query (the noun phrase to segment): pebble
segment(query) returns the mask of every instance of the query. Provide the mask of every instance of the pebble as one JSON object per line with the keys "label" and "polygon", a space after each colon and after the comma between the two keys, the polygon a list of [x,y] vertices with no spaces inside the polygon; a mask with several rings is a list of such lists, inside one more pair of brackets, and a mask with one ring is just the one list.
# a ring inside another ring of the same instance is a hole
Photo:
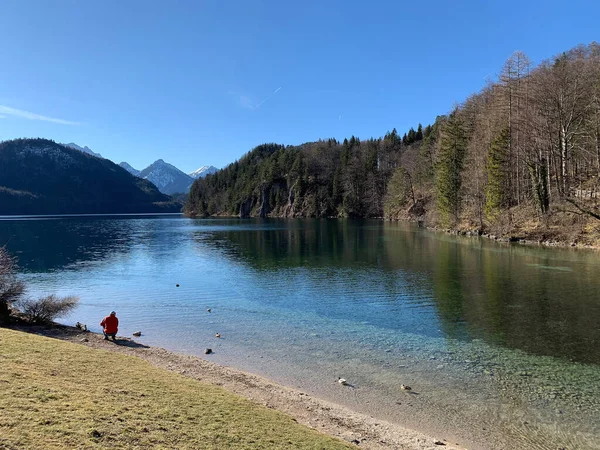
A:
{"label": "pebble", "polygon": [[445,446],[446,444],[444,442],[437,440],[433,443],[436,445]]}
{"label": "pebble", "polygon": [[89,339],[85,338],[84,338],[79,341],[83,342],[89,342]]}
{"label": "pebble", "polygon": [[137,331],[133,333],[133,336],[138,337],[140,337],[142,335],[141,331]]}
{"label": "pebble", "polygon": [[207,347],[204,351],[204,354],[210,354],[212,353],[212,349],[208,348]]}

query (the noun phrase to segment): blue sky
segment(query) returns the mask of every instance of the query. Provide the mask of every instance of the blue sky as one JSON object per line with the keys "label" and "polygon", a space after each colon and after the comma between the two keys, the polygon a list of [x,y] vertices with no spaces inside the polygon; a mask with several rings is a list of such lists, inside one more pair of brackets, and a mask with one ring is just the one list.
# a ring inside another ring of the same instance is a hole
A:
{"label": "blue sky", "polygon": [[118,163],[124,159],[139,170],[160,157],[188,172],[202,165],[225,166],[258,144],[266,142],[297,144],[322,138],[377,137],[396,127],[400,133],[420,122],[426,125],[483,86],[487,77],[495,78],[507,56],[521,49],[536,63],[581,43],[600,40],[600,3],[595,1],[423,1],[224,1],[158,1],[2,0],[0,18],[0,140],[22,137],[44,137],[87,146]]}

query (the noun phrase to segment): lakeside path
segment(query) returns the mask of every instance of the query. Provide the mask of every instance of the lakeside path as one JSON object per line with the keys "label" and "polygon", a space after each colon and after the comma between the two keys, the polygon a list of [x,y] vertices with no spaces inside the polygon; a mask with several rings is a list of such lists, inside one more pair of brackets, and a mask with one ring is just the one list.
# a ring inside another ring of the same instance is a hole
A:
{"label": "lakeside path", "polygon": [[74,328],[64,326],[46,327],[17,326],[12,329],[83,345],[88,347],[110,351],[137,357],[147,361],[154,366],[208,384],[221,387],[228,391],[246,398],[259,405],[280,411],[290,416],[299,423],[318,431],[354,444],[356,448],[379,450],[384,449],[426,450],[441,448],[459,450],[463,448],[444,440],[443,437],[431,437],[398,425],[375,419],[371,417],[311,396],[303,392],[282,386],[262,377],[225,366],[221,366],[198,357],[174,353],[161,348],[145,346],[127,338],[118,338],[117,343],[103,340],[103,336],[89,332],[82,332]]}

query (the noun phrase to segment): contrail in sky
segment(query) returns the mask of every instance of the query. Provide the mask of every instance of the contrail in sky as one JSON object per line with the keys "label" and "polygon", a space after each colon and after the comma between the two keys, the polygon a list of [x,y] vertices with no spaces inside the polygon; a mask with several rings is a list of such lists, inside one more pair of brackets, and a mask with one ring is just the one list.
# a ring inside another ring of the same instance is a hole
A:
{"label": "contrail in sky", "polygon": [[276,94],[282,89],[282,87],[278,87],[273,93],[268,96],[255,106],[256,110],[257,109],[268,100]]}
{"label": "contrail in sky", "polygon": [[59,124],[68,125],[80,125],[80,123],[56,118],[49,117],[27,111],[21,110],[3,105],[0,105],[0,112],[1,118],[7,118],[7,116],[11,116],[25,119],[30,120],[37,120],[50,122]]}

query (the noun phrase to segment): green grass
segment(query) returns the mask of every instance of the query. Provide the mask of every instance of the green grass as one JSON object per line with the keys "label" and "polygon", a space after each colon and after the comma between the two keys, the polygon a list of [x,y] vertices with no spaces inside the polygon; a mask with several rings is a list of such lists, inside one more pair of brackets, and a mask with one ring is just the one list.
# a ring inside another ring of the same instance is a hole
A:
{"label": "green grass", "polygon": [[349,445],[300,425],[284,414],[262,407],[222,389],[154,367],[141,359],[11,330],[0,328],[0,449],[150,449],[349,449]]}

